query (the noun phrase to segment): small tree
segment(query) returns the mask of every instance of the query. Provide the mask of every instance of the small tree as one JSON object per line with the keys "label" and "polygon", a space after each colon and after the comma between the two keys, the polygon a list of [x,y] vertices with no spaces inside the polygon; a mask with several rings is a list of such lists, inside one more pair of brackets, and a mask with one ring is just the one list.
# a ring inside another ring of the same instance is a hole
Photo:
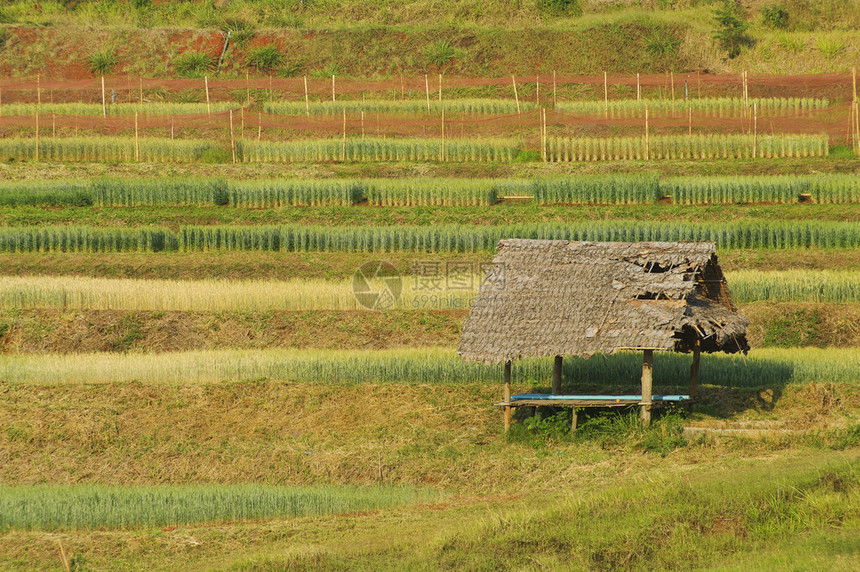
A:
{"label": "small tree", "polygon": [[751,43],[751,38],[745,33],[749,26],[744,18],[744,14],[740,5],[731,0],[725,0],[722,7],[715,9],[714,17],[718,28],[713,35],[721,47],[727,51],[729,58],[735,58],[740,54],[741,48]]}

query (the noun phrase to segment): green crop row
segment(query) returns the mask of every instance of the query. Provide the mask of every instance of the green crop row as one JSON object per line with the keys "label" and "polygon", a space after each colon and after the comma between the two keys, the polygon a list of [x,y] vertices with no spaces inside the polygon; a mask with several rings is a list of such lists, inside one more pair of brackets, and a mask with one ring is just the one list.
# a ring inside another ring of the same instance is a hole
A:
{"label": "green crop row", "polygon": [[[369,113],[428,113],[428,106],[425,98],[394,101],[388,100],[355,100],[311,102],[306,106],[305,101],[290,101],[270,102],[263,104],[263,110],[267,113],[298,115],[309,113],[315,115],[333,115],[340,114],[345,110],[353,114],[362,111]],[[441,101],[431,96],[429,104],[431,113],[439,113],[443,108],[446,112],[472,114],[509,114],[518,112],[516,101],[511,99],[448,99]],[[520,111],[533,110],[537,106],[531,102],[520,102]]]}
{"label": "green crop row", "polygon": [[[19,137],[0,139],[0,160],[32,161],[39,160],[71,162],[122,161],[132,161],[136,159],[134,137],[98,136],[99,137],[42,138],[38,141],[34,138],[23,138]],[[218,142],[209,140],[175,139],[145,137],[138,140],[138,157],[141,162],[224,162],[227,157],[227,151]]]}
{"label": "green crop row", "polygon": [[547,143],[547,159],[552,162],[665,159],[737,159],[746,158],[811,157],[826,156],[829,152],[828,136],[824,135],[801,135],[791,134],[759,136],[749,135],[696,134],[692,135],[662,135],[648,137],[567,138],[549,137]]}
{"label": "green crop row", "polygon": [[47,103],[37,104],[33,103],[9,104],[3,105],[2,110],[4,116],[21,116],[34,115],[37,111],[43,116],[52,114],[63,115],[82,115],[101,116],[104,112],[109,116],[128,116],[137,113],[141,115],[158,115],[162,116],[190,114],[200,114],[224,112],[230,109],[236,109],[238,104],[230,102],[212,102],[208,105],[204,103],[191,103],[152,102],[148,103],[109,103],[104,107],[99,103]]}
{"label": "green crop row", "polygon": [[[130,382],[191,384],[260,379],[306,383],[424,383],[429,384],[498,383],[500,393],[504,366],[465,362],[453,349],[425,347],[384,350],[307,350],[285,349],[200,351],[171,354],[117,353],[36,355],[20,354],[0,354],[0,378],[15,384],[44,384],[53,385]],[[809,382],[860,383],[860,357],[853,348],[804,348],[802,352],[792,349],[763,348],[748,355],[711,354],[702,356],[699,383],[731,387],[769,387]],[[584,359],[568,356],[564,360],[563,385],[576,391],[603,385],[602,394],[607,387],[639,387],[642,368],[641,352],[621,352],[601,358]],[[689,385],[690,355],[657,351],[654,361],[654,381],[658,393],[668,386],[685,390]],[[513,361],[513,380],[518,388],[548,388],[552,375],[553,359],[523,359]]]}
{"label": "green crop row", "polygon": [[414,251],[427,252],[470,252],[494,250],[499,240],[506,238],[548,239],[579,241],[715,241],[722,249],[743,248],[768,249],[804,248],[854,248],[860,246],[860,228],[856,223],[790,221],[766,223],[745,221],[730,223],[676,223],[625,221],[591,221],[571,224],[547,223],[489,226],[444,225],[437,226],[341,227],[323,226],[187,226],[175,231],[159,228],[98,228],[79,226],[11,227],[0,228],[0,252],[58,252],[215,251],[314,251],[369,252]]}
{"label": "green crop row", "polygon": [[53,485],[4,487],[0,500],[0,526],[5,530],[52,530],[149,527],[269,518],[305,516],[374,510],[437,498],[439,494],[407,487],[357,487],[335,486],[285,487],[257,484],[235,485],[199,485],[131,487],[87,484],[70,486]]}
{"label": "green crop row", "polygon": [[673,112],[685,115],[691,109],[697,116],[716,117],[734,117],[751,115],[754,105],[760,117],[766,115],[784,115],[790,113],[797,113],[826,108],[829,104],[828,99],[818,98],[750,98],[746,101],[742,98],[698,98],[685,100],[681,98],[674,102],[669,99],[633,99],[598,101],[572,101],[558,102],[555,108],[559,110],[584,115],[604,115],[608,113],[610,118],[643,117],[646,109],[650,112],[664,114]]}
{"label": "green crop row", "polygon": [[243,161],[254,163],[258,162],[275,163],[344,161],[353,162],[391,161],[439,161],[462,162],[511,162],[519,153],[516,143],[510,140],[489,140],[473,141],[460,139],[448,140],[425,138],[384,139],[377,138],[326,139],[291,141],[260,141],[245,139],[237,142],[237,150]]}
{"label": "green crop row", "polygon": [[532,197],[540,204],[648,204],[669,196],[675,204],[791,203],[805,200],[820,203],[860,203],[860,177],[846,174],[823,174],[812,176],[761,176],[675,177],[662,180],[655,175],[610,175],[520,179],[417,178],[413,179],[333,179],[326,180],[270,179],[238,181],[210,178],[109,179],[0,182],[0,205],[85,206],[226,205],[257,208],[292,206],[352,205],[366,201],[373,206],[447,206],[492,205],[505,195]]}

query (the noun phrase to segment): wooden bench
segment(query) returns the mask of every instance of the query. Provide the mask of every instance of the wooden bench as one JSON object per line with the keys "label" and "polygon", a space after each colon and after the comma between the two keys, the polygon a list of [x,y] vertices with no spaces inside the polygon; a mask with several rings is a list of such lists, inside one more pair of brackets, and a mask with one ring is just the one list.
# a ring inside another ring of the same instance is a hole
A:
{"label": "wooden bench", "polygon": [[568,395],[529,393],[512,394],[509,401],[498,402],[494,405],[504,407],[508,413],[510,408],[521,406],[572,406],[572,429],[575,430],[577,425],[577,408],[596,407],[618,407],[643,405],[654,406],[670,402],[679,402],[691,399],[689,395],[652,395],[650,403],[643,402],[641,395]]}

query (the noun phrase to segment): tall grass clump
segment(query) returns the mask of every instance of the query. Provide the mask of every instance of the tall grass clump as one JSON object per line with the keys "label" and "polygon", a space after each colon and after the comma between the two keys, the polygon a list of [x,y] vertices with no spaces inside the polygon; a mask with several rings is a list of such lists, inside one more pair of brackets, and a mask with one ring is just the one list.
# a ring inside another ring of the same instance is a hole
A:
{"label": "tall grass clump", "polygon": [[662,197],[658,176],[651,175],[611,175],[609,176],[576,176],[560,178],[536,179],[532,184],[534,199],[540,204],[630,204],[653,203]]}
{"label": "tall grass clump", "polygon": [[620,160],[701,159],[795,158],[826,156],[829,151],[828,136],[788,134],[755,136],[742,134],[696,134],[694,135],[665,135],[651,136],[647,144],[645,137],[577,138],[549,137],[547,147],[549,160],[555,162],[598,161]]}
{"label": "tall grass clump", "polygon": [[[135,142],[133,137],[100,136],[98,137],[42,138],[39,144],[38,155],[39,160],[69,162],[120,161],[135,161]],[[224,161],[227,157],[227,152],[218,142],[207,140],[152,138],[140,138],[139,143],[139,160],[146,162],[203,162]],[[36,161],[36,138],[17,138],[0,139],[0,160]]]}
{"label": "tall grass clump", "polygon": [[749,176],[697,177],[674,177],[659,181],[661,193],[672,198],[674,204],[720,204],[743,203],[797,203],[807,194],[810,200],[820,203],[860,203],[860,176],[840,174],[819,174],[821,175]]}
{"label": "tall grass clump", "polygon": [[32,530],[85,530],[101,528],[122,529],[230,521],[332,514],[375,510],[438,498],[438,493],[406,487],[379,487],[320,486],[288,487],[254,484],[212,485],[112,486],[96,484],[80,485],[49,485],[4,487],[0,500],[0,525],[3,529]]}
{"label": "tall grass clump", "polygon": [[[208,110],[206,103],[161,102],[125,103],[108,103],[105,109],[108,115],[119,116],[128,116],[138,112],[141,116],[159,116],[193,114],[205,114]],[[84,115],[101,116],[103,112],[102,104],[82,103],[74,102],[70,103],[42,103],[38,108],[39,113],[43,115],[47,114],[66,115]],[[32,103],[3,104],[3,114],[9,116],[32,116],[37,110],[37,105]],[[221,112],[236,108],[237,104],[229,102],[211,102],[211,111],[216,112]]]}
{"label": "tall grass clump", "polygon": [[229,184],[229,202],[232,206],[262,208],[260,207],[352,205],[362,200],[368,184],[359,179],[329,180],[306,180],[272,179],[268,180],[234,181]]}
{"label": "tall grass clump", "polygon": [[0,182],[0,206],[89,206],[93,204],[92,195],[89,182],[80,180],[33,180],[35,181]]}
{"label": "tall grass clump", "polygon": [[762,300],[778,302],[795,302],[800,301],[849,303],[860,302],[860,274],[856,271],[823,270],[815,271],[809,270],[761,271],[744,270],[727,273],[726,276],[734,301],[740,303]]}
{"label": "tall grass clump", "polygon": [[404,179],[374,180],[368,186],[366,191],[368,203],[375,206],[461,206],[492,205],[498,201],[500,183],[491,179],[453,179],[435,178],[433,179]]}
{"label": "tall grass clump", "polygon": [[170,205],[193,205],[197,206],[212,205],[227,205],[229,201],[227,181],[223,179],[197,178],[176,178],[126,179],[104,178],[92,180],[92,203],[98,206],[126,206],[130,207]]}
{"label": "tall grass clump", "polygon": [[236,143],[244,162],[286,163],[295,162],[327,162],[336,161],[359,162],[398,161],[502,162],[511,162],[518,152],[511,140],[485,140],[475,141],[459,139],[444,140],[444,158],[442,139],[418,138],[396,139],[368,138],[360,139],[348,138],[345,142],[340,138],[280,142],[276,141],[260,141],[245,139]]}

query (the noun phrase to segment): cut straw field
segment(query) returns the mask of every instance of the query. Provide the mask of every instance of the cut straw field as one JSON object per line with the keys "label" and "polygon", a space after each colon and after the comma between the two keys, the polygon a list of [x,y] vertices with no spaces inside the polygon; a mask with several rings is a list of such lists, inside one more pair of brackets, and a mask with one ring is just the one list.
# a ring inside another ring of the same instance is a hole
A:
{"label": "cut straw field", "polygon": [[[284,281],[262,280],[150,280],[116,279],[66,276],[0,276],[0,309],[39,308],[150,311],[266,311],[357,310],[364,308],[355,295],[353,279],[341,281],[305,279]],[[762,301],[847,303],[860,302],[860,271],[746,271],[728,272],[726,276],[734,301],[740,303]],[[473,303],[485,275],[473,273],[478,265],[466,262],[466,272],[449,271],[439,262],[438,273],[431,276],[403,275],[399,296],[388,305],[375,309],[468,309]],[[382,288],[383,283],[373,285]]]}
{"label": "cut straw field", "polygon": [[[53,385],[138,382],[148,384],[201,384],[263,379],[288,382],[334,384],[385,383],[448,384],[494,383],[502,380],[502,367],[463,362],[453,349],[425,347],[387,350],[297,350],[291,349],[235,350],[142,354],[97,353],[64,355],[52,354],[33,355],[0,354],[0,380],[14,384]],[[793,349],[756,349],[747,356],[719,354],[707,355],[702,361],[699,383],[725,387],[753,388],[818,382],[860,384],[860,354],[855,348],[839,349],[804,348],[803,353]],[[586,389],[599,385],[636,388],[641,376],[641,355],[635,352],[621,352],[614,355],[584,359],[573,357],[566,358],[563,373],[564,387]],[[659,353],[655,360],[655,387],[678,390],[688,387],[691,356],[682,354]],[[526,359],[513,362],[513,373],[517,388],[526,390],[548,386],[552,371],[552,360]]]}

